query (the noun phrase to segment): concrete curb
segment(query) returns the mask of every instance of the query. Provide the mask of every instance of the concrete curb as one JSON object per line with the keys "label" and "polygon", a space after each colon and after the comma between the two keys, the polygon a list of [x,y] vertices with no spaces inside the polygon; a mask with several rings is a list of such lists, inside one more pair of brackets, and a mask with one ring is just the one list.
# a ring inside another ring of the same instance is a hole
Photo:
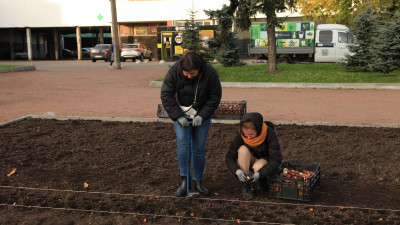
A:
{"label": "concrete curb", "polygon": [[[221,82],[222,87],[237,88],[303,88],[326,89],[383,89],[396,90],[400,90],[400,84],[394,83],[289,83],[267,82]],[[149,86],[154,87],[161,87],[163,81],[150,81]]]}
{"label": "concrete curb", "polygon": [[34,66],[23,66],[19,67],[14,67],[2,69],[0,69],[0,73],[15,72],[23,71],[36,70],[36,67]]}
{"label": "concrete curb", "polygon": [[[8,121],[0,124],[0,128],[12,124],[28,119],[44,119],[67,120],[93,120],[102,121],[125,122],[154,122],[173,123],[169,118],[141,118],[119,117],[94,117],[72,116],[58,116],[36,115],[26,115],[28,116],[21,117],[14,120]],[[400,124],[365,124],[347,123],[325,122],[307,122],[285,121],[270,121],[277,125],[290,125],[313,126],[336,126],[359,127],[386,128],[400,128]],[[238,124],[240,120],[212,120],[213,123],[232,124]]]}

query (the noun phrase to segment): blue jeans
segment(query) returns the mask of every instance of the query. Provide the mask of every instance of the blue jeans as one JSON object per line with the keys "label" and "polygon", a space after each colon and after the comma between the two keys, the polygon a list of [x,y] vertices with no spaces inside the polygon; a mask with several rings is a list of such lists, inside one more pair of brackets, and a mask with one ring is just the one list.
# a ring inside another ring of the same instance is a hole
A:
{"label": "blue jeans", "polygon": [[192,138],[190,142],[191,149],[189,169],[191,164],[193,168],[193,179],[197,181],[202,181],[203,177],[203,173],[205,165],[205,146],[211,122],[211,117],[207,120],[203,120],[201,126],[195,127],[180,127],[177,121],[174,122],[174,127],[177,139],[177,154],[180,170],[180,176],[187,176],[188,162],[188,152],[187,145],[188,129],[192,130]]}

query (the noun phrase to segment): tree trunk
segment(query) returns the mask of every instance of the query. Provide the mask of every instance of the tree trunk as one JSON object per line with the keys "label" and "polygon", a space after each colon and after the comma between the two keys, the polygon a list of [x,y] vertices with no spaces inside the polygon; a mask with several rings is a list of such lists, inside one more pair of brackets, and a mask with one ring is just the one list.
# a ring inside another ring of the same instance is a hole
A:
{"label": "tree trunk", "polygon": [[275,26],[271,25],[268,25],[267,29],[268,37],[268,72],[275,72],[277,71],[276,54],[276,43],[275,30]]}

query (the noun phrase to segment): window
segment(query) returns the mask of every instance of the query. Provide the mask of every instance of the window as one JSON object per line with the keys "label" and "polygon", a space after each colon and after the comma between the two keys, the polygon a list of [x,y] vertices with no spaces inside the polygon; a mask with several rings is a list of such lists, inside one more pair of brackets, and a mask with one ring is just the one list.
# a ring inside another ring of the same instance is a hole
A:
{"label": "window", "polygon": [[[211,20],[203,20],[201,21],[195,21],[195,23],[199,26],[207,25],[211,25]],[[184,27],[186,23],[186,21],[177,21],[177,26]]]}
{"label": "window", "polygon": [[354,43],[354,35],[352,33],[348,32],[347,35],[348,33],[348,43]]}
{"label": "window", "polygon": [[354,41],[354,37],[351,33],[347,32],[338,32],[338,42],[341,43],[353,43]]}
{"label": "window", "polygon": [[331,31],[320,31],[319,34],[319,42],[332,42],[333,36],[333,32]]}

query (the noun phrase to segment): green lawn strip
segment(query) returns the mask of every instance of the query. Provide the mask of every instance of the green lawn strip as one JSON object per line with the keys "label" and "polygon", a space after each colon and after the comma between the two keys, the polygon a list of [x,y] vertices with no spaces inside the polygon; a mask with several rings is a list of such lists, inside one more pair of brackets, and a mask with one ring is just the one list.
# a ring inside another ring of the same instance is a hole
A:
{"label": "green lawn strip", "polygon": [[349,72],[345,70],[338,64],[278,64],[278,72],[274,73],[268,73],[268,67],[267,63],[262,65],[236,67],[232,67],[214,66],[218,72],[221,81],[230,82],[293,82],[316,83],[400,83],[400,76],[394,72],[389,74],[366,72]]}
{"label": "green lawn strip", "polygon": [[[278,72],[274,73],[268,73],[268,64],[254,65],[249,65],[237,67],[226,67],[219,65],[214,65],[219,74],[219,77],[222,82],[282,82],[286,83],[290,82],[313,83],[400,83],[400,74],[397,72],[388,73],[388,74],[373,72],[349,72],[342,68],[339,64],[317,63],[311,64],[278,64]],[[156,81],[161,81],[165,78],[160,78]]]}
{"label": "green lawn strip", "polygon": [[20,66],[10,65],[0,65],[0,69],[11,68],[18,67]]}

